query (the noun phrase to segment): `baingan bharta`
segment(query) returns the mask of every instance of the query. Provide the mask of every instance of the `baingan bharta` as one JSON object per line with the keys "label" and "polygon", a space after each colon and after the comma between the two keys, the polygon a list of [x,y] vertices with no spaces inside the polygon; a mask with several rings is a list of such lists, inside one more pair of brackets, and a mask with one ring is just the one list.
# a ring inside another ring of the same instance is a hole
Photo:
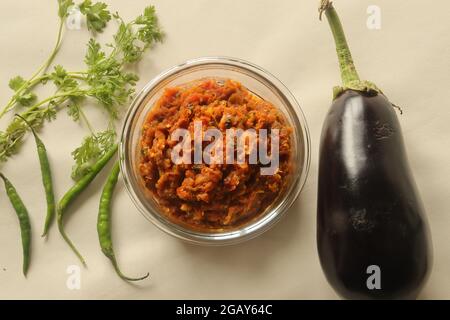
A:
{"label": "baingan bharta", "polygon": [[[145,186],[169,218],[173,221],[195,229],[214,230],[234,228],[259,216],[274,202],[287,185],[288,177],[292,170],[291,164],[292,148],[292,129],[287,123],[283,115],[275,106],[252,93],[237,81],[226,79],[203,79],[183,85],[167,88],[149,112],[143,125],[139,147],[139,173]],[[176,130],[183,129],[189,136],[188,147],[194,149],[197,124],[201,125],[202,150],[219,141],[205,141],[205,131],[212,129],[223,136],[222,144],[215,145],[213,156],[223,160],[210,163],[194,159],[195,152],[187,156],[182,154],[182,158],[190,160],[182,163],[173,162],[173,151],[181,141],[172,138]],[[267,144],[267,154],[272,160],[277,156],[277,168],[270,174],[263,174],[261,170],[269,165],[259,158],[252,163],[252,151],[260,150],[263,141]],[[230,154],[230,142],[236,142],[237,137],[229,138],[232,131],[237,132],[254,132],[255,136],[249,135],[243,141],[243,152],[238,150],[239,143],[235,143]],[[255,144],[250,141],[250,137],[256,137]],[[274,132],[278,133],[276,141],[273,137]],[[260,133],[265,129],[265,136]]]}

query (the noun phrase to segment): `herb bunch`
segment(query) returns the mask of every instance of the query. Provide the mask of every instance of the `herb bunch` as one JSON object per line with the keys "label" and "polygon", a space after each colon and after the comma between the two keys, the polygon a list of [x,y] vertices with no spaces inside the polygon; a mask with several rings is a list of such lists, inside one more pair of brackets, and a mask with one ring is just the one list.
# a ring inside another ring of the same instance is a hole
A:
{"label": "herb bunch", "polygon": [[[62,42],[64,25],[71,11],[75,6],[74,2],[71,0],[57,0],[58,8],[59,25],[57,34],[57,38],[53,49],[46,60],[44,62],[33,74],[27,81],[21,76],[17,76],[11,79],[9,83],[10,89],[14,91],[14,94],[0,112],[0,118],[4,116],[7,112],[11,110],[17,105],[28,107],[32,105],[37,99],[36,94],[31,91],[35,86],[41,82],[39,75],[46,72],[59,51]],[[106,4],[99,2],[93,4],[90,0],[86,0],[79,5],[80,12],[86,16],[86,23],[89,30],[97,32],[102,32],[111,17]]]}
{"label": "herb bunch", "polygon": [[[25,109],[19,114],[35,129],[41,127],[44,123],[55,119],[58,111],[65,108],[70,116],[75,121],[82,121],[90,129],[90,135],[83,140],[82,145],[72,153],[75,163],[72,173],[72,178],[78,180],[90,171],[89,167],[105,154],[116,138],[113,123],[118,117],[120,107],[125,104],[132,95],[138,78],[136,74],[128,71],[129,65],[138,61],[146,50],[156,43],[162,41],[163,34],[158,24],[154,6],[147,7],[142,14],[130,22],[124,22],[118,13],[110,14],[105,3],[93,3],[89,0],[86,0],[79,5],[80,12],[85,15],[87,27],[93,32],[101,32],[112,18],[118,22],[118,28],[112,42],[106,45],[106,51],[101,44],[93,38],[89,40],[84,60],[87,69],[80,71],[69,71],[61,65],[54,66],[52,72],[47,72],[61,44],[62,26],[67,18],[69,10],[74,4],[72,0],[58,0],[60,24],[56,46],[49,58],[30,79],[25,80],[21,77],[12,78],[9,85],[15,92],[0,116],[16,107]],[[22,139],[30,128],[19,118],[15,117],[9,124],[4,132],[0,132],[0,161],[7,161],[9,157],[18,152]],[[108,115],[109,128],[103,132],[96,133],[82,109],[87,99],[92,99],[105,109]],[[53,82],[55,89],[54,94],[38,101],[32,90],[37,84],[44,85]]]}

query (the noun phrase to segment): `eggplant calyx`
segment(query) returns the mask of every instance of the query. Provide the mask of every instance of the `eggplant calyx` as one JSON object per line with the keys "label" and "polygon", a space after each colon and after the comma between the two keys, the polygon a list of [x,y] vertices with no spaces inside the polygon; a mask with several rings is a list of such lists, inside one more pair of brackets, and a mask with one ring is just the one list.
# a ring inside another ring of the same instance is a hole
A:
{"label": "eggplant calyx", "polygon": [[[383,92],[373,83],[368,81],[356,81],[348,86],[335,86],[333,89],[333,101],[342,95],[345,91],[351,90],[360,92],[365,95],[370,96],[375,96],[379,94],[383,95],[387,98]],[[403,109],[399,106],[391,102],[392,107],[398,111],[400,115],[403,115]]]}
{"label": "eggplant calyx", "polygon": [[372,82],[363,80],[364,81],[358,80],[354,80],[356,81],[351,81],[346,84],[347,85],[341,86],[337,86],[333,88],[333,101],[346,91],[348,90],[352,90],[361,92],[369,96],[375,96],[379,94],[383,94],[384,95],[382,91],[373,83]]}

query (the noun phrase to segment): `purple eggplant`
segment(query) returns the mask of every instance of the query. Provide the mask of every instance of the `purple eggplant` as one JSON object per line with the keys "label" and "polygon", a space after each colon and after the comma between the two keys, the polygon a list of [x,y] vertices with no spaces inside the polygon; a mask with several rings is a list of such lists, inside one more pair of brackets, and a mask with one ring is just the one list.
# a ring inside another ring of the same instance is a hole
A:
{"label": "purple eggplant", "polygon": [[412,175],[408,161],[400,125],[396,113],[396,108],[373,83],[359,79],[340,21],[330,0],[321,0],[320,14],[325,14],[332,30],[336,45],[343,85],[334,89],[334,99],[323,126],[320,147],[318,193],[317,230],[318,251],[322,268],[328,281],[339,295],[348,299],[415,299],[424,285],[431,269],[432,253],[431,237],[423,206]]}

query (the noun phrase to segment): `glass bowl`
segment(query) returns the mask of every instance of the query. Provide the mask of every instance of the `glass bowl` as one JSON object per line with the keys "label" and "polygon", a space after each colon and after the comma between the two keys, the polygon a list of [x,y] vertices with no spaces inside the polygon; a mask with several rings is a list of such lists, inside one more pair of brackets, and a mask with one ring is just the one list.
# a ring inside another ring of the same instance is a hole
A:
{"label": "glass bowl", "polygon": [[[233,244],[256,237],[271,228],[286,213],[298,196],[305,183],[309,168],[310,160],[310,140],[306,120],[298,103],[286,87],[276,78],[268,72],[253,64],[239,59],[224,57],[204,57],[188,61],[173,67],[154,78],[137,94],[126,115],[122,131],[119,150],[121,171],[125,182],[126,188],[133,202],[141,213],[156,226],[169,234],[191,243],[210,245],[222,245]],[[192,229],[172,221],[164,214],[143,184],[137,165],[139,158],[137,147],[141,137],[141,129],[149,111],[162,94],[164,88],[182,85],[203,78],[227,78],[238,81],[252,93],[271,103],[283,113],[288,124],[293,127],[292,138],[292,173],[285,188],[271,205],[254,219],[233,229],[216,231],[201,231]]]}

